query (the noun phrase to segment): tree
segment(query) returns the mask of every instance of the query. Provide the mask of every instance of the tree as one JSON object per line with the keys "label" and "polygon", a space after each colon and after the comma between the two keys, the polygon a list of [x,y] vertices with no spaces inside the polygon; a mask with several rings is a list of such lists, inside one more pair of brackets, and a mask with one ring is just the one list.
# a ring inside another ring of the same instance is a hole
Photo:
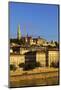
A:
{"label": "tree", "polygon": [[15,64],[10,64],[10,69],[11,71],[15,71],[17,68]]}
{"label": "tree", "polygon": [[59,68],[59,61],[55,62],[53,62],[51,63],[51,67]]}
{"label": "tree", "polygon": [[56,40],[55,43],[56,47],[59,47],[59,44]]}
{"label": "tree", "polygon": [[19,65],[20,69],[22,67],[24,67],[24,63],[20,63]]}

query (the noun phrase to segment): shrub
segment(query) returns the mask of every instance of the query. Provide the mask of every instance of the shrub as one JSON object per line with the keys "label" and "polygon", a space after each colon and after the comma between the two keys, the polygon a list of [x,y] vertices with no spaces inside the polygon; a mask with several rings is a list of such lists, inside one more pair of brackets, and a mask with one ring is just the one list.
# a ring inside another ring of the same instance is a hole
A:
{"label": "shrub", "polygon": [[36,66],[36,64],[34,63],[28,63],[24,65],[24,70],[30,70],[35,68]]}
{"label": "shrub", "polygon": [[38,62],[34,62],[36,63],[26,63],[24,64],[24,68],[22,69],[26,70],[30,70],[33,69],[37,67],[40,67],[42,65]]}
{"label": "shrub", "polygon": [[22,67],[24,67],[24,63],[20,63],[19,65],[20,69]]}
{"label": "shrub", "polygon": [[10,70],[15,71],[17,68],[15,64],[10,64]]}
{"label": "shrub", "polygon": [[59,66],[59,62],[52,62],[50,66],[53,67],[58,68]]}
{"label": "shrub", "polygon": [[36,67],[40,67],[41,66],[39,62],[36,62]]}

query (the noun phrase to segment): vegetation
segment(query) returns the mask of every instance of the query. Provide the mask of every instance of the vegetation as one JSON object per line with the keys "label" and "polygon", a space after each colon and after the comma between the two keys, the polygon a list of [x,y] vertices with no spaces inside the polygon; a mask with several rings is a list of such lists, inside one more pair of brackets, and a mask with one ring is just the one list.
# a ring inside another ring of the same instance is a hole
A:
{"label": "vegetation", "polygon": [[38,62],[36,62],[36,67],[40,67],[42,65]]}
{"label": "vegetation", "polygon": [[23,68],[25,64],[24,63],[20,63],[19,65],[20,69],[22,66]]}
{"label": "vegetation", "polygon": [[15,71],[17,68],[15,64],[10,64],[10,69],[11,71]]}
{"label": "vegetation", "polygon": [[36,67],[36,63],[26,63],[24,66],[24,70],[30,70],[35,68]]}
{"label": "vegetation", "polygon": [[16,43],[14,44],[24,45],[25,43],[22,39],[18,40],[19,39],[10,39],[10,43]]}
{"label": "vegetation", "polygon": [[59,62],[52,62],[51,65],[51,67],[59,68]]}
{"label": "vegetation", "polygon": [[59,43],[55,41],[56,48],[57,46],[59,49]]}
{"label": "vegetation", "polygon": [[[33,69],[37,67],[40,67],[41,66],[39,62],[35,62],[37,63],[27,63],[23,65],[22,66],[24,66],[23,70],[24,69],[25,70],[29,70]],[[21,63],[20,65],[21,66]]]}

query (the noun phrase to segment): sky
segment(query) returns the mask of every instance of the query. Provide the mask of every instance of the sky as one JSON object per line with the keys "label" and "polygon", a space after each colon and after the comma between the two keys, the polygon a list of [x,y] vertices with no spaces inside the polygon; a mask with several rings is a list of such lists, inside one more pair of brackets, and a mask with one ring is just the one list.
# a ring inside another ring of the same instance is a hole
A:
{"label": "sky", "polygon": [[17,37],[17,33],[18,25],[20,25],[20,27],[21,35],[24,36],[28,34],[29,36],[36,37],[40,36],[40,37],[50,41],[51,40],[59,41],[58,40],[58,5],[54,5],[42,4],[35,4],[27,3],[23,3],[9,2],[9,26],[10,38],[15,38]]}

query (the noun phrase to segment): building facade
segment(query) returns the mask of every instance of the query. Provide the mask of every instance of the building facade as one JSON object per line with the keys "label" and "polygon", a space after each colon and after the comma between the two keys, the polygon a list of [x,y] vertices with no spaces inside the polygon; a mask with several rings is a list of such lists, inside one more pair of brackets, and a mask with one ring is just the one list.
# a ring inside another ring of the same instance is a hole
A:
{"label": "building facade", "polygon": [[[39,51],[29,51],[23,54],[16,54],[14,53],[14,54],[10,54],[10,64],[16,64],[16,65],[19,65],[20,63],[23,63],[27,65],[29,64],[30,65],[34,64],[34,63],[39,62],[40,63],[40,67],[50,67],[52,63],[56,63],[59,62],[59,52],[58,49],[48,49],[48,51],[47,52],[45,50],[39,50]],[[47,53],[48,52],[48,53]]]}

